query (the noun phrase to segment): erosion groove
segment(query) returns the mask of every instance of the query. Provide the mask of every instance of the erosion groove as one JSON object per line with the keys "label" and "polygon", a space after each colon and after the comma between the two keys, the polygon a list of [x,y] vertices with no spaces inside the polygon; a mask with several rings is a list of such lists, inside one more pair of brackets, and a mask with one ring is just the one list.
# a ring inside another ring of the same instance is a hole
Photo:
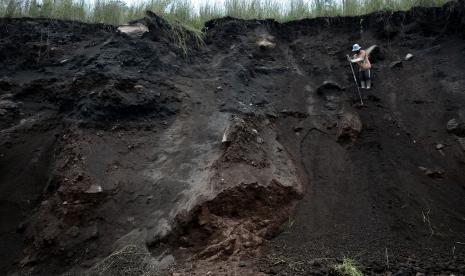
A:
{"label": "erosion groove", "polygon": [[[0,20],[0,214],[0,275],[325,275],[355,266],[367,275],[465,275],[465,173],[465,18],[465,1],[455,1],[438,8],[416,8],[406,12],[376,13],[358,17],[317,18],[281,23],[271,20],[244,20],[224,18],[207,22],[203,39],[186,30],[173,30],[163,19],[152,13],[132,23],[148,27],[129,35],[112,26],[43,19],[13,18]],[[346,56],[354,42],[373,49],[373,89],[363,90],[361,103]]]}

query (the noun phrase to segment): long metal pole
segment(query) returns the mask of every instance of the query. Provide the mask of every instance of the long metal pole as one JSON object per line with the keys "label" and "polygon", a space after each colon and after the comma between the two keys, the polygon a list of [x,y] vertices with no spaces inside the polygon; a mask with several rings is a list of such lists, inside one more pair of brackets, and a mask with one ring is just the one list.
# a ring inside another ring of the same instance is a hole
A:
{"label": "long metal pole", "polygon": [[353,68],[352,61],[351,63],[350,58],[348,54],[347,56],[348,60],[351,68],[354,79],[357,89],[361,104],[363,106],[364,104],[362,99],[360,90],[357,79],[356,80],[355,72]]}

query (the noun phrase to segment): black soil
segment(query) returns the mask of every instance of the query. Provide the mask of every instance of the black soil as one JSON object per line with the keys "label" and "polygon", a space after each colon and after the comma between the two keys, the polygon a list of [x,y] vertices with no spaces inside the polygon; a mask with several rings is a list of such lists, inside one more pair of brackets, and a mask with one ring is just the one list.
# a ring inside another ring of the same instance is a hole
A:
{"label": "black soil", "polygon": [[[116,250],[115,243],[135,229],[147,233],[144,241],[153,257],[163,251],[176,257],[176,266],[167,271],[187,275],[204,275],[209,271],[223,276],[235,269],[244,275],[323,275],[331,273],[331,267],[345,256],[355,259],[366,274],[397,275],[465,275],[465,2],[457,1],[438,8],[416,8],[407,12],[377,13],[361,17],[316,18],[285,23],[227,18],[207,22],[204,44],[187,34],[186,47],[180,47],[179,39],[162,19],[151,13],[142,21],[151,29],[140,38],[129,37],[112,26],[30,18],[0,19],[0,274],[29,275],[84,274]],[[360,91],[365,105],[361,105],[346,56],[354,43],[379,46],[372,54],[373,89]],[[237,117],[242,119],[231,137],[233,144],[221,143],[223,132]],[[362,125],[362,130],[340,129],[347,114]],[[257,43],[266,38],[276,47],[261,47]],[[226,171],[238,186],[224,184]],[[269,185],[261,186],[271,172],[276,173]],[[228,235],[238,235],[226,245],[221,242]],[[299,183],[287,186],[285,179],[295,179]],[[253,174],[257,181],[244,181]],[[127,275],[144,274],[131,270]],[[408,52],[414,57],[405,61]]]}

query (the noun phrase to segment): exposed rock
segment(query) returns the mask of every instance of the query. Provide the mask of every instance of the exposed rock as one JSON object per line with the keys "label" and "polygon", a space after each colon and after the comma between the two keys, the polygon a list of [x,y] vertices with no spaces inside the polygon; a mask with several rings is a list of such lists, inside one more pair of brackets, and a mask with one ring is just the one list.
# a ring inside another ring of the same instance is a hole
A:
{"label": "exposed rock", "polygon": [[276,47],[275,38],[275,37],[268,34],[263,34],[265,35],[260,35],[256,40],[256,44],[260,49],[261,50],[273,49]]}
{"label": "exposed rock", "polygon": [[118,27],[118,31],[119,31],[122,33],[124,33],[131,37],[135,38],[142,37],[144,33],[148,32],[149,31],[148,27],[143,24],[139,23],[136,23],[132,25],[123,25]]}
{"label": "exposed rock", "polygon": [[337,141],[340,143],[347,143],[353,142],[356,140],[362,129],[362,123],[358,113],[352,111],[349,112],[345,112],[340,119],[338,123],[337,134]]}
{"label": "exposed rock", "polygon": [[464,120],[453,118],[447,122],[447,126],[446,127],[447,131],[461,137],[465,137],[465,120]]}

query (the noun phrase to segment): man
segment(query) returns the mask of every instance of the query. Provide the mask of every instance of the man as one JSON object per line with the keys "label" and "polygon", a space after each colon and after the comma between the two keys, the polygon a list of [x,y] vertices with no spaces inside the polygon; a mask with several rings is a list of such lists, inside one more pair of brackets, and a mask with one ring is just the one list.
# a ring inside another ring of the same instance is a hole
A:
{"label": "man", "polygon": [[355,63],[357,63],[359,67],[359,78],[362,90],[363,89],[371,89],[371,63],[370,63],[368,55],[366,51],[361,49],[360,45],[356,44],[354,44],[352,50],[354,53],[353,59],[350,59],[350,62]]}

